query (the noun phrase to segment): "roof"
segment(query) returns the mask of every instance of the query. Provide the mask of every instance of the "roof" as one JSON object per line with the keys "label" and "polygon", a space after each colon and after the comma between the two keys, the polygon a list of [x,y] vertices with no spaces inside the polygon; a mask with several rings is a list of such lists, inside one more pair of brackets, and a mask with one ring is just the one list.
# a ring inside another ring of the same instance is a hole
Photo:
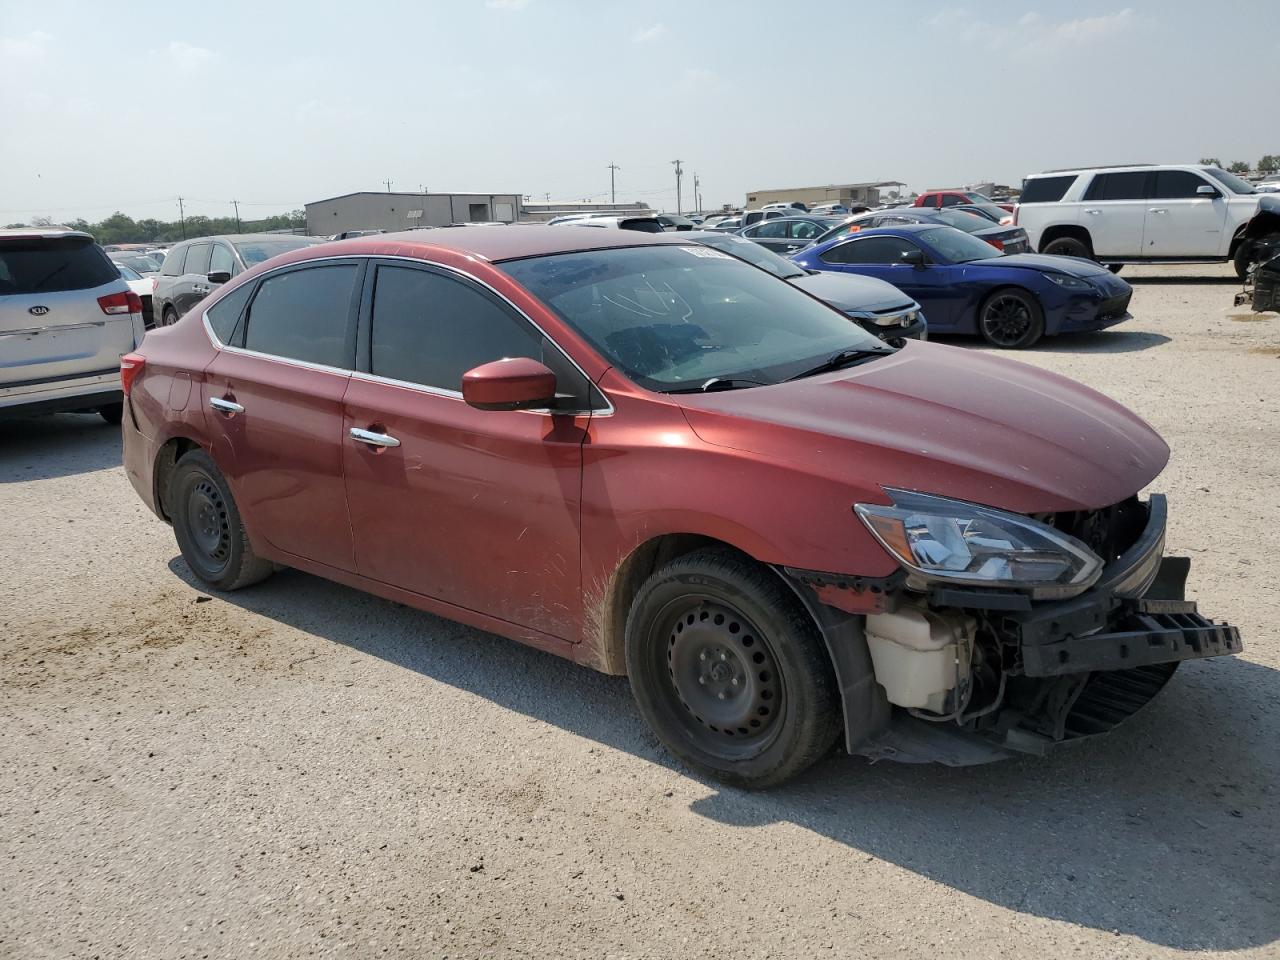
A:
{"label": "roof", "polygon": [[323,241],[327,238],[299,234],[258,232],[258,233],[214,235],[195,237],[173,242],[172,247],[182,243],[188,243],[200,241],[221,240],[232,242],[272,240],[295,238],[302,240],[314,240],[318,242]]}
{"label": "roof", "polygon": [[563,226],[515,225],[506,227],[466,226],[442,230],[409,231],[330,242],[308,251],[336,257],[344,254],[374,256],[405,252],[406,247],[426,253],[433,248],[442,248],[494,262],[527,257],[609,248],[685,242],[682,233],[649,234],[636,231],[571,229]]}
{"label": "roof", "polygon": [[21,227],[0,229],[0,238],[12,239],[17,238],[37,238],[54,239],[72,236],[94,239],[91,234],[85,232],[62,227]]}
{"label": "roof", "polygon": [[304,207],[357,196],[370,196],[420,199],[426,197],[485,196],[504,197],[508,196],[520,198],[524,195],[516,191],[461,191],[435,192],[407,191],[403,192],[363,191],[357,191],[318,200],[304,203]]}

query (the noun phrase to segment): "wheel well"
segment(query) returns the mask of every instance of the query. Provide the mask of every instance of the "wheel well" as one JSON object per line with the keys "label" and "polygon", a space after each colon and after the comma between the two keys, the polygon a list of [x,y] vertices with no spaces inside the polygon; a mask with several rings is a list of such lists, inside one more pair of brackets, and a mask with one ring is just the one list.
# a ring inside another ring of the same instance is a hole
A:
{"label": "wheel well", "polygon": [[1233,259],[1244,237],[1245,230],[1249,226],[1247,221],[1237,228],[1230,243],[1228,255],[1228,259]]}
{"label": "wheel well", "polygon": [[599,583],[586,597],[585,643],[596,648],[594,667],[609,674],[626,675],[625,630],[627,617],[634,598],[645,581],[658,569],[676,558],[703,548],[716,546],[736,550],[732,545],[711,537],[694,534],[667,534],[649,540],[637,547],[623,560],[607,583]]}
{"label": "wheel well", "polygon": [[199,448],[199,444],[189,438],[177,437],[166,442],[157,454],[153,473],[155,490],[155,501],[158,512],[167,521],[171,520],[165,510],[167,487],[178,460],[190,450]]}
{"label": "wheel well", "polygon": [[1043,252],[1047,245],[1055,240],[1070,237],[1081,241],[1092,251],[1091,237],[1087,229],[1078,225],[1065,224],[1047,227],[1041,234],[1038,250]]}

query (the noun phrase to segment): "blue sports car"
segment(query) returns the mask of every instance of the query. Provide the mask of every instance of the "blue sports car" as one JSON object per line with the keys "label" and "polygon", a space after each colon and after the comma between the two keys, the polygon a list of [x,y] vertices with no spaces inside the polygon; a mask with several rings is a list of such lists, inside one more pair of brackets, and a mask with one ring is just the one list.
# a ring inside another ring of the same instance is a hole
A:
{"label": "blue sports car", "polygon": [[801,250],[790,258],[805,268],[870,276],[887,281],[921,304],[927,314],[931,333],[979,334],[998,348],[1026,348],[1046,335],[1103,329],[1126,320],[1132,291],[1128,283],[1093,262],[1077,258],[1031,254],[992,256],[992,246],[953,227],[929,224],[910,224],[854,232]]}

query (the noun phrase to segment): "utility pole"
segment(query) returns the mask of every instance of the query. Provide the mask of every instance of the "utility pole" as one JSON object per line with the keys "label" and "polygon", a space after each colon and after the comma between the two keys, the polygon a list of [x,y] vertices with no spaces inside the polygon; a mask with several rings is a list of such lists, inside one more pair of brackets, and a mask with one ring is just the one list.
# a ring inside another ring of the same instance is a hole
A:
{"label": "utility pole", "polygon": [[677,216],[682,215],[681,184],[681,179],[683,171],[681,166],[682,162],[679,158],[671,162],[675,169],[677,192]]}
{"label": "utility pole", "polygon": [[695,212],[701,214],[700,183],[699,176],[694,172],[693,177]]}
{"label": "utility pole", "polygon": [[544,194],[545,201],[549,204],[551,194],[548,192]]}
{"label": "utility pole", "polygon": [[232,203],[235,210],[236,227],[237,233],[241,233],[241,222],[238,210],[238,201],[233,199]]}
{"label": "utility pole", "polygon": [[186,240],[185,227],[185,220],[183,204],[183,199],[179,195],[178,200],[180,211],[180,220],[182,239]]}
{"label": "utility pole", "polygon": [[616,206],[616,199],[615,176],[617,170],[622,169],[612,162],[608,167],[611,172],[611,204]]}
{"label": "utility pole", "polygon": [[392,180],[388,179],[384,181],[388,194],[391,190]]}

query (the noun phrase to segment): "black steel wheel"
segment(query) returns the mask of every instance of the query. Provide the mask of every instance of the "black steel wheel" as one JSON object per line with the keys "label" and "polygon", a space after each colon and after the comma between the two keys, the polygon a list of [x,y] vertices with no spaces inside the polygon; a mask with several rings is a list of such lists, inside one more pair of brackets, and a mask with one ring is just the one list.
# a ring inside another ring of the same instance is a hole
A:
{"label": "black steel wheel", "polygon": [[992,345],[1006,349],[1019,349],[1029,347],[1039,340],[1044,331],[1043,313],[1036,299],[1028,291],[1011,287],[995,291],[983,302],[979,309],[978,323],[980,333]]}
{"label": "black steel wheel", "polygon": [[765,787],[786,781],[828,752],[838,732],[839,708],[835,680],[825,647],[811,620],[773,572],[732,551],[711,548],[679,558],[656,572],[637,593],[627,624],[627,668],[640,710],[664,744],[690,765],[737,786]]}
{"label": "black steel wheel", "polygon": [[180,458],[169,481],[166,493],[166,510],[172,521],[177,541],[184,559],[196,577],[210,586],[222,590],[233,590],[262,580],[272,572],[272,564],[254,555],[232,494],[219,470],[203,450],[192,450]]}

